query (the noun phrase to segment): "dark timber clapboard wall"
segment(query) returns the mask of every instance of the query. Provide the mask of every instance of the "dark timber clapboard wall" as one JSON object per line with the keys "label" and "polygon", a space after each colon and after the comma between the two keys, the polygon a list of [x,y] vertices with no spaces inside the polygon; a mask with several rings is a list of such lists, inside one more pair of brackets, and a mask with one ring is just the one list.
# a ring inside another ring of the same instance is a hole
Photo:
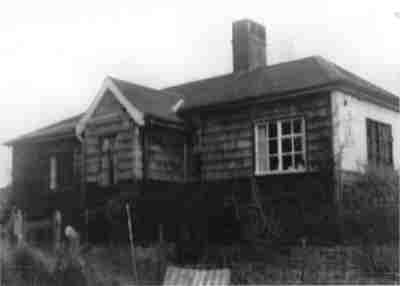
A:
{"label": "dark timber clapboard wall", "polygon": [[117,181],[127,180],[141,178],[142,176],[142,167],[141,150],[139,134],[139,128],[129,121],[118,116],[118,115],[111,119],[110,118],[105,122],[98,123],[90,122],[85,133],[85,146],[86,152],[85,156],[86,164],[86,181],[93,183],[98,182],[101,170],[101,149],[100,142],[102,136],[115,136],[115,146],[117,170],[115,175]]}
{"label": "dark timber clapboard wall", "polygon": [[[225,202],[229,202],[233,194],[238,203],[244,207],[254,203],[253,197],[257,197],[266,217],[277,217],[282,231],[282,239],[293,239],[304,233],[312,235],[312,230],[331,225],[329,221],[321,219],[312,222],[304,217],[310,214],[319,213],[321,206],[333,206],[334,191],[333,186],[332,157],[332,127],[330,98],[328,93],[307,94],[301,97],[266,103],[248,103],[240,105],[220,107],[213,110],[204,110],[192,118],[196,129],[196,135],[194,149],[199,161],[199,175],[201,189],[206,189],[214,195],[219,194]],[[306,154],[307,172],[254,176],[254,123],[258,120],[273,120],[282,119],[302,116],[305,120],[306,135]],[[259,195],[255,196],[251,190],[256,190]],[[322,230],[321,233],[332,234],[328,231]],[[317,226],[310,226],[313,222]],[[223,205],[220,200],[219,207]]]}
{"label": "dark timber clapboard wall", "polygon": [[254,120],[270,120],[294,117],[305,117],[306,127],[306,157],[308,168],[317,169],[320,163],[331,158],[332,154],[331,134],[332,132],[330,99],[328,94],[314,94],[295,99],[282,100],[278,102],[243,106],[220,109],[216,111],[204,112],[199,116],[196,133],[197,142],[193,148],[200,158],[200,175],[203,181],[211,181],[253,176],[254,172],[253,161],[253,155],[254,145],[253,141]]}
{"label": "dark timber clapboard wall", "polygon": [[115,99],[112,95],[106,94],[100,103],[94,115],[88,123],[85,132],[85,140],[86,182],[93,183],[97,183],[100,175],[101,159],[101,138],[105,136],[115,136],[115,146],[117,170],[115,175],[117,182],[141,178],[143,169],[142,160],[142,152],[139,128],[129,117],[123,110],[121,105]]}
{"label": "dark timber clapboard wall", "polygon": [[[13,191],[15,196],[16,204],[24,210],[28,219],[51,214],[53,210],[62,208],[62,205],[67,205],[75,200],[76,205],[76,200],[79,196],[82,165],[81,154],[81,146],[78,140],[72,136],[66,138],[44,142],[30,142],[13,145],[13,171],[12,175],[13,181]],[[57,186],[55,190],[50,190],[50,157],[54,155],[57,159]],[[66,199],[59,199],[62,197]]]}
{"label": "dark timber clapboard wall", "polygon": [[170,129],[163,127],[151,126],[153,127],[146,130],[147,154],[148,166],[147,164],[148,179],[160,181],[179,182],[183,182],[185,174],[184,166],[185,162],[184,158],[185,146],[185,134],[181,131]]}
{"label": "dark timber clapboard wall", "polygon": [[162,127],[155,124],[140,127],[133,122],[116,99],[110,93],[106,93],[89,122],[86,128],[85,133],[86,182],[91,183],[97,183],[100,175],[101,157],[101,138],[105,136],[115,136],[115,146],[117,170],[115,175],[117,182],[140,179],[161,181],[176,182],[183,182],[185,171],[184,169],[185,135],[183,131],[179,131],[172,128]]}

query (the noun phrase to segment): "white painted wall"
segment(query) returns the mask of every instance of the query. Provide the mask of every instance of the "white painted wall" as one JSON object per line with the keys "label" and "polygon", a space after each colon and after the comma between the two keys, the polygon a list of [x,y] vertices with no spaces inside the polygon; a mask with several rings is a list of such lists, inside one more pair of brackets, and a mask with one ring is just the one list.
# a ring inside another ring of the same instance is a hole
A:
{"label": "white painted wall", "polygon": [[331,94],[334,130],[334,151],[336,155],[342,150],[342,156],[341,169],[348,171],[358,171],[362,170],[362,166],[367,162],[367,144],[366,119],[368,118],[392,125],[393,147],[393,154],[394,166],[398,171],[400,168],[400,113],[387,109],[366,101],[358,99],[353,96],[344,93],[340,91],[333,91]]}

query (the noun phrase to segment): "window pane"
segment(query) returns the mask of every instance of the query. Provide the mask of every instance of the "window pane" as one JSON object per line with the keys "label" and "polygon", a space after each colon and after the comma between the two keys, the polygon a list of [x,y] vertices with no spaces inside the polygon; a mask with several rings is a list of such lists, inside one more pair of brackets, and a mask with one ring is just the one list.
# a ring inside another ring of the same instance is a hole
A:
{"label": "window pane", "polygon": [[266,144],[267,144],[265,140],[259,140],[258,147],[258,154],[257,154],[259,170],[262,171],[266,170],[267,168],[266,163],[268,158],[267,153]]}
{"label": "window pane", "polygon": [[270,168],[271,171],[278,170],[279,164],[279,162],[278,157],[274,156],[269,158]]}
{"label": "window pane", "polygon": [[302,140],[303,142],[302,138],[303,139],[302,137],[295,137],[294,140],[294,150],[297,151],[302,151],[303,149],[302,144],[303,146]]}
{"label": "window pane", "polygon": [[275,140],[269,140],[269,154],[277,154],[278,152],[278,146],[277,141],[278,143],[277,139],[273,139]]}
{"label": "window pane", "polygon": [[301,119],[297,119],[293,121],[293,125],[294,133],[301,133],[302,131],[302,121]]}
{"label": "window pane", "polygon": [[258,171],[263,172],[268,170],[267,167],[268,158],[266,157],[262,157],[258,158],[258,167],[259,167]]}
{"label": "window pane", "polygon": [[282,152],[284,153],[291,152],[292,150],[292,139],[290,138],[284,138],[286,139],[282,139]]}
{"label": "window pane", "polygon": [[298,169],[305,169],[305,163],[303,154],[296,154],[294,160],[295,158],[295,168]]}
{"label": "window pane", "polygon": [[385,164],[392,165],[393,158],[391,140],[391,126],[387,124],[369,119],[367,119],[367,144],[368,160],[370,164],[378,165]]}
{"label": "window pane", "polygon": [[261,172],[270,171],[288,171],[305,170],[305,158],[304,153],[305,147],[304,138],[305,134],[304,125],[304,120],[296,118],[297,119],[290,119],[274,121],[257,125],[256,131],[257,137],[257,142],[255,142],[257,147],[257,155],[256,159],[257,165],[257,171]]}
{"label": "window pane", "polygon": [[390,166],[393,166],[393,145],[391,140],[389,143],[389,155],[388,155],[389,157],[388,162]]}
{"label": "window pane", "polygon": [[265,140],[259,140],[258,143],[257,147],[258,155],[258,156],[262,157],[266,157],[267,153],[267,144]]}
{"label": "window pane", "polygon": [[266,137],[266,125],[260,125],[256,128],[258,128],[258,136],[259,140],[261,139],[265,139]]}
{"label": "window pane", "polygon": [[290,133],[292,133],[291,128],[291,121],[282,121],[282,135],[292,134]]}
{"label": "window pane", "polygon": [[277,123],[275,122],[270,122],[268,125],[268,134],[269,138],[273,138],[277,137]]}
{"label": "window pane", "polygon": [[292,155],[285,155],[281,158],[283,158],[283,170],[287,170],[292,167]]}

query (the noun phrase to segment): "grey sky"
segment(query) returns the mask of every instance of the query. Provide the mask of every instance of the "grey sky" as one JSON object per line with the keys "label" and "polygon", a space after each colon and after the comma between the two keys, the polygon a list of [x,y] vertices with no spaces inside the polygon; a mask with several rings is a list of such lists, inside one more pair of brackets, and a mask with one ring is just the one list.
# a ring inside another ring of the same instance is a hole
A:
{"label": "grey sky", "polygon": [[[0,12],[0,94],[1,98],[0,127],[0,142],[85,110],[91,101],[105,76],[110,75],[153,87],[162,87],[232,71],[231,40],[231,22],[243,18],[249,18],[264,24],[267,28],[268,60],[270,64],[318,54],[325,57],[396,94],[400,95],[400,19],[394,15],[400,11],[400,1],[285,1],[159,1],[65,1],[14,1],[2,5]],[[10,169],[10,149],[0,146],[0,187],[9,181]]]}

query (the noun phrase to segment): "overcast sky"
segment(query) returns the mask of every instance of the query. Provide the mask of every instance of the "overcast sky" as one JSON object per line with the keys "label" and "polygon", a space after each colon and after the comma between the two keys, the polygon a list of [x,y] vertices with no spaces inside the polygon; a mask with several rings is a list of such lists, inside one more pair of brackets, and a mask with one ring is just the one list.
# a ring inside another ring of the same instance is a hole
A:
{"label": "overcast sky", "polygon": [[[0,11],[0,92],[1,99],[0,124],[0,143],[47,124],[84,111],[89,105],[105,76],[110,75],[141,84],[157,88],[220,74],[232,72],[231,33],[231,22],[243,18],[249,18],[264,24],[267,30],[268,52],[268,63],[272,64],[318,54],[352,71],[395,94],[400,95],[400,19],[394,16],[400,9],[400,1],[284,1],[216,1],[120,1],[78,0],[58,1],[50,0],[22,1],[3,1]],[[0,146],[0,187],[10,181],[10,149]]]}

